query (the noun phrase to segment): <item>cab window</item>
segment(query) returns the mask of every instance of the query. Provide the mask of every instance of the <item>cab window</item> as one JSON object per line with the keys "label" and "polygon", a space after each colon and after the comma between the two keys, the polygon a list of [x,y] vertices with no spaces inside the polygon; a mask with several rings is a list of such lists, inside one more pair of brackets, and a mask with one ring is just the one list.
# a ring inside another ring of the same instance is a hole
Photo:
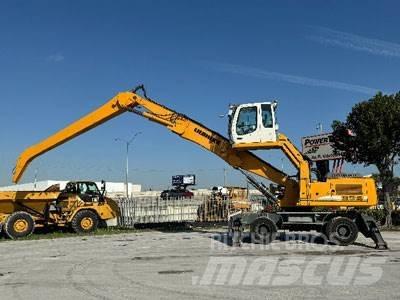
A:
{"label": "cab window", "polygon": [[248,134],[254,132],[257,128],[257,109],[256,105],[251,107],[245,107],[241,108],[238,117],[236,127],[236,133],[239,135],[243,135]]}
{"label": "cab window", "polygon": [[261,106],[262,114],[262,121],[264,128],[272,128],[273,126],[273,121],[272,116],[271,105],[266,104],[262,104]]}
{"label": "cab window", "polygon": [[68,193],[76,193],[77,191],[76,192],[76,187],[75,183],[71,183],[71,182],[67,184],[65,190]]}
{"label": "cab window", "polygon": [[77,186],[77,193],[80,194],[85,194],[87,190],[86,184],[82,183],[78,183]]}
{"label": "cab window", "polygon": [[88,182],[90,183],[87,183],[87,192],[91,194],[100,194],[100,193],[96,184],[92,182]]}
{"label": "cab window", "polygon": [[94,195],[99,194],[99,192],[97,186],[93,183],[89,182],[82,182],[78,184],[78,193],[83,194],[87,194]]}

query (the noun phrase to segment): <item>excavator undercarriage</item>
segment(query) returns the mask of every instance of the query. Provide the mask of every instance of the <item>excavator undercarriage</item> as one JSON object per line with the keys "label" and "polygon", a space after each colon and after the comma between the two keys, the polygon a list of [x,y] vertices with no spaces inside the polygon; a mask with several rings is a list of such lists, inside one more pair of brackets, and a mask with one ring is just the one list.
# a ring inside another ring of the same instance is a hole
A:
{"label": "excavator undercarriage", "polygon": [[240,245],[243,232],[245,228],[249,228],[251,238],[253,242],[260,243],[269,243],[274,240],[279,230],[298,231],[315,231],[321,234],[325,242],[330,242],[342,246],[346,246],[354,243],[357,238],[358,233],[362,233],[366,238],[371,238],[375,243],[376,249],[388,249],[388,245],[384,240],[374,219],[361,211],[355,209],[331,211],[313,211],[307,208],[291,209],[282,209],[279,205],[279,198],[266,187],[263,183],[258,181],[255,177],[243,170],[238,170],[246,177],[248,182],[255,188],[265,197],[264,210],[257,212],[235,212],[229,218],[229,232],[235,245]]}

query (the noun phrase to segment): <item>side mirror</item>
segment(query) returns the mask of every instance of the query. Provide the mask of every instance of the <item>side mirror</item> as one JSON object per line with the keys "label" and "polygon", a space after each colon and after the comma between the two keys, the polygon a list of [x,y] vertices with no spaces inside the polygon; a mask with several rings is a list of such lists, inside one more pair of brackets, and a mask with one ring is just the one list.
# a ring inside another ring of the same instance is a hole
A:
{"label": "side mirror", "polygon": [[233,115],[235,111],[237,106],[235,105],[230,104],[229,106],[228,115],[229,117],[233,117]]}
{"label": "side mirror", "polygon": [[101,182],[101,191],[104,196],[106,189],[106,183],[103,179]]}
{"label": "side mirror", "polygon": [[276,131],[280,130],[279,129],[279,124],[277,123],[276,122],[275,127]]}

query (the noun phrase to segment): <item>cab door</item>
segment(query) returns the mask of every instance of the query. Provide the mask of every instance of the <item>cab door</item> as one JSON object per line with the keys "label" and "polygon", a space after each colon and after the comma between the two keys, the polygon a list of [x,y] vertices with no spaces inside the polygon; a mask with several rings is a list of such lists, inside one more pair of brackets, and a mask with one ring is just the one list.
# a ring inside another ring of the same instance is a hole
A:
{"label": "cab door", "polygon": [[260,120],[258,135],[260,142],[270,142],[268,141],[275,142],[276,140],[276,132],[277,128],[276,127],[275,112],[274,105],[270,103],[259,103],[259,120]]}
{"label": "cab door", "polygon": [[257,104],[245,104],[239,106],[236,110],[233,121],[231,124],[231,129],[233,141],[235,143],[246,143],[257,142],[258,140],[257,136],[258,132],[259,120],[259,114]]}

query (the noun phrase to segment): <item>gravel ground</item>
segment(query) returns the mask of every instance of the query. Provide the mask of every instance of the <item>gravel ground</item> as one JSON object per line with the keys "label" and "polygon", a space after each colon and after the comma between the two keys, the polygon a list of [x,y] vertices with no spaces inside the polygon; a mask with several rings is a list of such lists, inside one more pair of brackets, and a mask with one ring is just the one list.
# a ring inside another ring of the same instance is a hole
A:
{"label": "gravel ground", "polygon": [[51,240],[7,241],[0,242],[0,279],[1,299],[179,299],[245,299],[302,299],[341,299],[345,298],[356,299],[399,298],[400,290],[398,279],[400,272],[400,232],[383,232],[384,237],[390,246],[390,251],[379,251],[369,247],[371,242],[359,236],[358,245],[343,247],[299,241],[275,241],[268,246],[245,243],[240,247],[229,247],[224,242],[224,235],[213,232],[191,232],[165,233],[157,231],[114,235],[64,238]]}

